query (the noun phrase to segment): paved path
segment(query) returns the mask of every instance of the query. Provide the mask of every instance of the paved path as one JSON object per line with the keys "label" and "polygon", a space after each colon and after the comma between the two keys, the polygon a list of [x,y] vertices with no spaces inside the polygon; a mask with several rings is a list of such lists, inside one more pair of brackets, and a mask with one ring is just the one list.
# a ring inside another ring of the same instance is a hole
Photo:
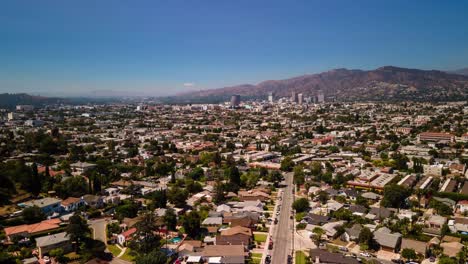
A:
{"label": "paved path", "polygon": [[127,249],[125,246],[121,251],[118,256],[115,257],[119,258],[124,255]]}
{"label": "paved path", "polygon": [[284,174],[286,185],[283,192],[281,204],[281,209],[280,214],[278,217],[278,223],[276,226],[272,241],[274,242],[272,253],[272,264],[283,264],[287,263],[287,256],[291,254],[292,248],[292,240],[294,227],[293,224],[293,220],[290,219],[292,207],[293,197],[292,191],[293,189],[293,174],[291,173]]}

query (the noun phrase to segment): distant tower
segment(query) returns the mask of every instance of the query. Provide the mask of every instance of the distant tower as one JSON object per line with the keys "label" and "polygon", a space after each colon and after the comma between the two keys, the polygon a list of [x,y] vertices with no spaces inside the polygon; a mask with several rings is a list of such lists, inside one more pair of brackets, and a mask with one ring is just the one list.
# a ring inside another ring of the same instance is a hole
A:
{"label": "distant tower", "polygon": [[273,103],[275,94],[272,92],[271,91],[268,95],[268,101],[271,103]]}
{"label": "distant tower", "polygon": [[319,90],[317,95],[317,99],[318,103],[323,103],[325,102],[324,95],[323,91],[321,90]]}
{"label": "distant tower", "polygon": [[292,92],[291,97],[291,102],[296,103],[298,102],[298,97],[296,92]]}
{"label": "distant tower", "polygon": [[304,101],[304,98],[302,93],[300,93],[296,96],[298,96],[298,104],[301,104],[302,105]]}
{"label": "distant tower", "polygon": [[241,99],[240,95],[232,95],[231,98],[231,107],[233,107],[234,108],[239,106],[241,101]]}

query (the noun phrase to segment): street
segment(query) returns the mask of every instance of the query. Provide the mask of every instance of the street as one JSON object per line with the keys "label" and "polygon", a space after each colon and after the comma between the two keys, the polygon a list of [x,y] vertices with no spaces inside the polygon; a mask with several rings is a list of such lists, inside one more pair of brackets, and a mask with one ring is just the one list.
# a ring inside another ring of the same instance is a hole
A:
{"label": "street", "polygon": [[290,218],[291,214],[293,200],[293,196],[292,192],[293,188],[293,177],[292,173],[286,173],[284,174],[286,186],[283,190],[280,213],[278,217],[278,223],[275,228],[272,239],[273,243],[273,248],[271,252],[273,264],[283,264],[287,263],[287,256],[290,255],[292,256],[291,252],[292,248],[293,222]]}

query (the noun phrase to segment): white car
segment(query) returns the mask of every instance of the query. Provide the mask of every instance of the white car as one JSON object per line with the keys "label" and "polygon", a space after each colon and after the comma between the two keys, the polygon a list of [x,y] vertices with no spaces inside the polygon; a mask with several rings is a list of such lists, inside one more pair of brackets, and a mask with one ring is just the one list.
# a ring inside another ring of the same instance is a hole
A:
{"label": "white car", "polygon": [[365,252],[361,252],[360,255],[366,257],[371,257],[371,255],[369,253]]}

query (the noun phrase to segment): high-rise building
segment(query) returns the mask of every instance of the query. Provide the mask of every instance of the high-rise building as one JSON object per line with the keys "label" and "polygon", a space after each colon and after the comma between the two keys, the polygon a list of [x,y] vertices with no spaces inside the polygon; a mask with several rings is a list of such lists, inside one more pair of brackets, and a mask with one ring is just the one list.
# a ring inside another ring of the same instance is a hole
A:
{"label": "high-rise building", "polygon": [[296,92],[292,92],[291,97],[291,102],[296,103],[298,102],[298,97]]}
{"label": "high-rise building", "polygon": [[317,94],[317,102],[319,103],[323,103],[325,102],[324,95],[323,91],[321,90],[319,90]]}
{"label": "high-rise building", "polygon": [[241,99],[240,95],[232,95],[231,98],[231,107],[233,107],[234,108],[239,106],[241,101]]}
{"label": "high-rise building", "polygon": [[271,91],[268,95],[268,101],[271,103],[273,103],[275,94],[272,92]]}
{"label": "high-rise building", "polygon": [[303,104],[304,100],[303,94],[301,93],[300,93],[296,96],[298,96],[298,104]]}

